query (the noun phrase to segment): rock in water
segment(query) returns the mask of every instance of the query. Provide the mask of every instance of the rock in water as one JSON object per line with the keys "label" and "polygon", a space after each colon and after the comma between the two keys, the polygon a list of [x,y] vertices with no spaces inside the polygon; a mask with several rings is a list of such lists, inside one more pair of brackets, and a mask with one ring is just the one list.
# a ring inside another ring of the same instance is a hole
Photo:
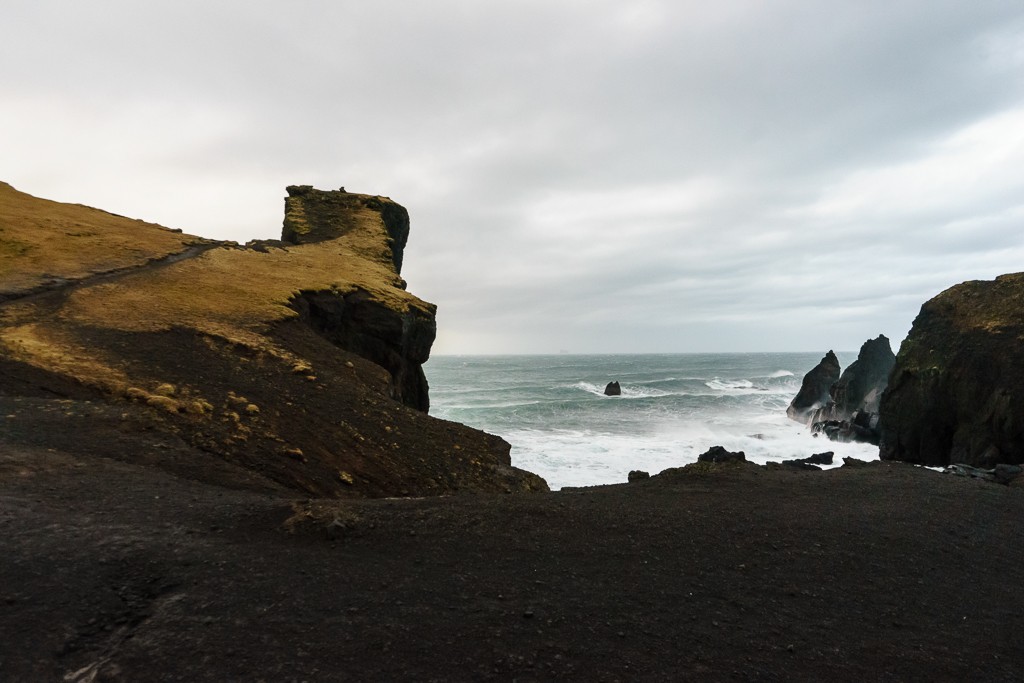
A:
{"label": "rock in water", "polygon": [[830,401],[830,390],[832,386],[840,377],[840,364],[834,352],[830,350],[822,359],[817,366],[805,375],[800,390],[791,402],[787,410],[787,416],[794,420],[808,424],[813,413]]}
{"label": "rock in water", "polygon": [[866,341],[861,348],[856,361],[847,368],[830,392],[837,409],[850,418],[856,410],[877,414],[880,403],[881,395],[887,385],[889,375],[895,363],[895,355],[891,349],[890,340],[883,335],[879,335],[876,339]]}
{"label": "rock in water", "polygon": [[[881,334],[875,339],[866,341],[861,348],[857,359],[828,387],[824,401],[820,393],[822,384],[827,374],[823,372],[809,383],[809,379],[829,360],[828,355],[805,379],[801,391],[787,410],[787,416],[810,425],[814,433],[822,433],[835,441],[860,441],[878,444],[877,415],[881,395],[887,384],[889,373],[895,361],[888,338]],[[838,374],[838,360],[834,371]],[[810,400],[817,395],[817,401]]]}
{"label": "rock in water", "polygon": [[947,466],[956,462],[989,469],[998,463],[1024,463],[1024,343],[1024,273],[999,276],[995,281],[970,281],[951,287],[924,304],[898,354],[880,409],[881,425],[880,457],[885,460],[898,460],[933,466]]}
{"label": "rock in water", "polygon": [[855,412],[878,413],[881,396],[887,385],[889,375],[895,363],[895,356],[891,349],[889,339],[880,334],[876,339],[867,341],[862,345],[857,358],[842,374],[838,381],[829,390],[831,401],[827,409],[828,415],[821,415],[819,419],[850,420]]}
{"label": "rock in water", "polygon": [[617,396],[621,395],[621,389],[620,385],[618,381],[614,381],[607,384],[603,393],[608,396]]}

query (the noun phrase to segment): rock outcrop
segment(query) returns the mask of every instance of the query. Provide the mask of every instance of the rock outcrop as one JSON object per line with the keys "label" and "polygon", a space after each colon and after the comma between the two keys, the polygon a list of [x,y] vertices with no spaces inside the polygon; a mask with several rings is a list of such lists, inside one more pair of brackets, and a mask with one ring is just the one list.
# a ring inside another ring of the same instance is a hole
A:
{"label": "rock outcrop", "polygon": [[282,240],[247,245],[207,240],[86,207],[40,200],[0,183],[0,397],[7,415],[0,443],[71,449],[76,453],[144,463],[194,479],[243,488],[274,488],[318,496],[415,496],[470,491],[547,490],[541,478],[510,466],[509,445],[498,437],[427,416],[427,385],[422,369],[435,335],[434,306],[408,293],[399,272],[408,231],[408,213],[388,198],[290,187]]}
{"label": "rock outcrop", "polygon": [[[432,305],[410,306],[396,313],[393,305],[361,287],[349,292],[334,289],[299,292],[290,303],[304,321],[334,344],[370,360],[388,370],[392,378],[392,397],[425,412],[429,409],[428,385],[421,365],[427,361],[436,334],[435,309]],[[389,199],[338,191],[321,191],[308,186],[288,186],[285,207],[285,217],[282,241],[293,244],[311,244],[362,237],[359,245],[363,252],[381,261],[391,261],[396,275],[400,275],[404,250],[409,235],[409,218],[406,210]],[[379,223],[385,230],[361,234],[360,225]],[[405,282],[400,280],[392,284],[404,290]]]}
{"label": "rock outcrop", "polygon": [[621,396],[621,387],[618,381],[612,381],[607,384],[604,390],[604,394],[607,396]]}
{"label": "rock outcrop", "polygon": [[881,458],[937,466],[961,463],[988,469],[999,463],[1018,464],[1024,462],[1024,279],[1024,273],[1000,276],[993,281],[971,281],[949,288],[924,304],[900,350],[889,384],[881,400]]}
{"label": "rock outcrop", "polygon": [[741,451],[731,452],[721,446],[716,446],[711,447],[705,452],[698,456],[698,462],[724,463],[731,462],[746,462],[745,452]]}
{"label": "rock outcrop", "polygon": [[865,411],[855,411],[849,419],[842,420],[832,419],[813,422],[811,426],[812,435],[824,435],[831,441],[846,443],[851,442],[860,442],[878,445],[880,437],[879,428],[879,415],[875,413],[869,413]]}
{"label": "rock outcrop", "polygon": [[834,451],[817,453],[804,458],[785,460],[781,461],[782,465],[796,466],[807,465],[812,466],[825,465],[829,465],[833,464]]}
{"label": "rock outcrop", "polygon": [[814,412],[826,405],[831,399],[829,392],[834,383],[840,378],[840,364],[834,352],[830,349],[819,363],[804,376],[800,390],[791,402],[787,409],[787,416],[794,420],[808,424]]}
{"label": "rock outcrop", "polygon": [[[888,339],[882,334],[875,339],[866,341],[861,348],[857,359],[839,376],[839,361],[831,350],[805,377],[800,391],[786,410],[789,418],[808,424],[814,434],[823,434],[833,441],[860,441],[877,444],[879,439],[878,430],[878,406],[895,359]],[[835,377],[826,389],[825,384],[831,377]]]}
{"label": "rock outcrop", "polygon": [[881,396],[887,384],[889,375],[895,363],[895,355],[892,351],[889,340],[882,334],[875,339],[866,341],[861,347],[857,359],[845,370],[837,381],[829,389],[829,402],[812,416],[812,422],[831,420],[848,421],[858,412],[873,414],[878,413]]}

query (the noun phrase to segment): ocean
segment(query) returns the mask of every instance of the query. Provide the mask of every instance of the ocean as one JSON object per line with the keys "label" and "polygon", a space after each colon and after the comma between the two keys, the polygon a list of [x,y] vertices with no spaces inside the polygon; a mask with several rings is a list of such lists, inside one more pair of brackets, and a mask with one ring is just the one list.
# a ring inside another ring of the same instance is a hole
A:
{"label": "ocean", "polygon": [[[512,464],[545,477],[552,489],[626,482],[630,470],[645,470],[651,474],[697,461],[698,455],[715,445],[746,452],[747,459],[757,463],[804,457],[823,451],[834,451],[836,467],[845,455],[867,460],[878,459],[878,448],[865,444],[839,444],[811,436],[807,428],[785,417],[786,407],[798,391],[804,374],[816,365],[824,353],[733,353],[725,354],[501,356],[437,356],[424,365],[430,386],[431,414],[499,435],[512,444]],[[609,381],[619,381],[623,394],[617,398],[602,394]],[[844,369],[857,358],[855,353],[836,353]]]}

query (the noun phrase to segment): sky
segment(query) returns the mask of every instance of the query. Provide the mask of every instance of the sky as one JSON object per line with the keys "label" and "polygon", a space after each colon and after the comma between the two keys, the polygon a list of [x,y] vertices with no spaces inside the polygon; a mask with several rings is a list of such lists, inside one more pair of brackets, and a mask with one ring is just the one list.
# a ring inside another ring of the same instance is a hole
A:
{"label": "sky", "polygon": [[856,350],[865,339],[885,333],[897,349],[923,302],[955,283],[1024,270],[1024,4],[1017,0],[717,0],[530,0],[218,1],[5,0],[0,33],[0,179],[38,197],[81,203],[197,234],[239,241],[280,236],[285,186],[299,184],[388,196],[409,208],[412,225],[403,271],[411,292],[439,306],[435,354],[704,352]]}

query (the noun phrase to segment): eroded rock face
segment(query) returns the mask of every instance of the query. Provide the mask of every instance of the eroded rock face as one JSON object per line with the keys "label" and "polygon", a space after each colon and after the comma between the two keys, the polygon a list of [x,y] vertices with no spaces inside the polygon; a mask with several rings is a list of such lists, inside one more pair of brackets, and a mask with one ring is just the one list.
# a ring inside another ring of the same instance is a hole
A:
{"label": "eroded rock face", "polygon": [[1024,463],[1024,282],[1024,273],[1001,276],[994,281],[971,281],[952,287],[924,304],[900,350],[889,383],[881,401],[881,458],[937,466],[961,463],[988,468],[998,463]]}
{"label": "eroded rock face", "polygon": [[[425,412],[429,409],[428,384],[421,365],[428,360],[431,347],[436,335],[435,307],[430,304],[400,308],[362,288],[346,292],[335,290],[301,291],[290,304],[310,326],[334,344],[368,359],[386,369],[392,376],[391,396],[409,406]],[[396,276],[400,274],[404,250],[409,234],[409,218],[406,210],[389,199],[339,191],[322,191],[309,186],[288,186],[281,243],[301,245],[321,243],[345,239],[377,259],[390,261]],[[375,224],[382,228],[376,236],[367,227]],[[404,289],[404,280],[394,283]]]}
{"label": "eroded rock face", "polygon": [[428,385],[422,366],[428,359],[431,347],[436,335],[436,323],[432,312],[413,308],[403,313],[397,313],[377,301],[367,292],[360,290],[347,294],[329,291],[300,292],[291,303],[304,321],[333,344],[366,358],[386,369],[391,375],[391,396],[409,406],[425,412],[429,409]]}
{"label": "eroded rock face", "polygon": [[404,249],[407,243],[410,227],[409,215],[406,209],[388,198],[347,192],[343,189],[335,191],[319,190],[307,185],[286,187],[288,195],[285,201],[285,216],[281,241],[293,244],[309,244],[333,240],[352,232],[357,228],[361,213],[370,212],[377,214],[387,233],[386,241],[376,246],[389,249],[396,273],[400,274],[402,266]]}
{"label": "eroded rock face", "polygon": [[831,402],[829,414],[823,419],[849,420],[856,411],[871,413],[878,413],[881,396],[886,386],[890,372],[895,363],[895,355],[892,351],[889,340],[882,334],[875,339],[866,341],[860,349],[857,360],[848,367],[829,391]]}
{"label": "eroded rock face", "polygon": [[794,420],[808,424],[815,411],[828,404],[831,399],[829,392],[832,386],[840,377],[840,364],[834,352],[830,349],[817,366],[807,373],[803,379],[801,388],[790,404],[787,409],[787,416]]}
{"label": "eroded rock face", "polygon": [[[869,340],[862,345],[857,359],[839,376],[839,361],[831,351],[805,378],[800,391],[788,408],[787,415],[810,426],[813,433],[826,435],[830,440],[843,442],[858,441],[878,444],[878,407],[881,395],[887,383],[888,376],[895,359],[888,340],[883,334],[875,339]],[[824,384],[832,377],[837,377],[826,389]]]}

